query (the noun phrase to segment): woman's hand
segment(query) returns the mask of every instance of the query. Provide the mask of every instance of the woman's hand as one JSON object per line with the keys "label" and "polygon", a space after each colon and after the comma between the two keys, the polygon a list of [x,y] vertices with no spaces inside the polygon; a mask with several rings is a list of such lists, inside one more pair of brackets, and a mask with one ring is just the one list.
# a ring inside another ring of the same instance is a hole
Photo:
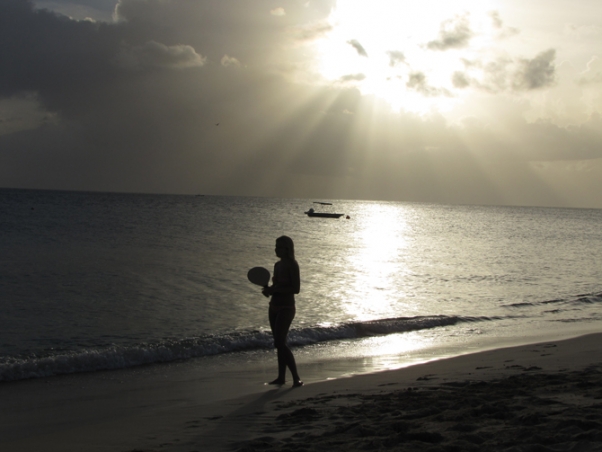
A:
{"label": "woman's hand", "polygon": [[266,297],[270,297],[273,293],[273,286],[271,287],[265,286],[262,291],[262,294]]}

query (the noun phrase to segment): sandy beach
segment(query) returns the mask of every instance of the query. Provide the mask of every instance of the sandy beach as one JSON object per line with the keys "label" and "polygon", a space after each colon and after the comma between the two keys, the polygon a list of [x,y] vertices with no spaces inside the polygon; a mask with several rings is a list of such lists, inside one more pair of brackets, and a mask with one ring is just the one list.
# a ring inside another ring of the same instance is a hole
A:
{"label": "sandy beach", "polygon": [[161,381],[149,379],[133,388],[123,377],[118,383],[114,379],[115,373],[107,373],[102,384],[79,377],[3,385],[0,389],[2,399],[0,449],[5,452],[52,451],[118,451],[122,452],[195,451],[312,451],[335,450],[464,451],[602,451],[602,333],[572,339],[499,349],[433,361],[396,370],[324,381],[307,380],[302,388],[258,386],[258,391],[241,395],[218,385],[200,392],[204,382],[192,379]]}

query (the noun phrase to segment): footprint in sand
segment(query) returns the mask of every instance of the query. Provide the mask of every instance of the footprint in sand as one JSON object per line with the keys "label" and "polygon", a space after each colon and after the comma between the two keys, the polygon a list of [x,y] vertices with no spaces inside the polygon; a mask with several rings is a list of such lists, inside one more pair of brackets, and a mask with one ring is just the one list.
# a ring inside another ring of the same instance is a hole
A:
{"label": "footprint in sand", "polygon": [[429,374],[427,375],[422,376],[418,378],[417,377],[417,381],[426,381],[438,378],[433,374]]}

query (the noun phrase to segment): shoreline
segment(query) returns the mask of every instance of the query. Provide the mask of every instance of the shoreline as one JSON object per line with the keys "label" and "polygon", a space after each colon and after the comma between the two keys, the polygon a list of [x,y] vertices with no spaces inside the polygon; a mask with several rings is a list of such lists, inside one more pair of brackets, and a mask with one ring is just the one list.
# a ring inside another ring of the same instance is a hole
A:
{"label": "shoreline", "polygon": [[[334,448],[320,432],[335,436],[343,445],[347,440],[351,444],[369,437],[348,426],[360,421],[363,425],[369,405],[383,416],[392,411],[386,404],[394,397],[402,398],[396,411],[403,410],[407,401],[402,397],[426,397],[436,393],[445,396],[468,385],[482,384],[482,403],[499,394],[497,380],[517,385],[521,378],[534,380],[536,389],[545,390],[552,380],[560,378],[568,389],[560,399],[566,406],[570,401],[590,399],[578,394],[577,382],[588,378],[599,379],[602,361],[602,332],[570,339],[551,340],[533,344],[502,348],[445,358],[392,370],[315,382],[308,380],[303,388],[258,386],[258,381],[267,381],[273,370],[273,362],[256,367],[252,375],[217,367],[218,379],[211,382],[195,376],[193,369],[177,378],[142,369],[133,370],[128,373],[110,372],[92,376],[73,376],[0,385],[3,407],[0,413],[0,449],[4,451],[125,451],[259,450],[280,450],[291,445],[302,446],[311,438],[312,447]],[[452,446],[450,433],[432,428],[429,447]],[[602,406],[602,385],[593,388],[591,406]],[[593,427],[588,441],[602,446],[602,432]],[[390,434],[372,439],[375,449],[384,448]],[[537,413],[537,406],[524,400],[522,411]],[[475,441],[481,441],[478,424],[472,427]],[[435,398],[424,403],[434,406],[443,399]],[[230,391],[226,384],[244,391]],[[354,406],[364,408],[358,413],[352,410]],[[582,412],[591,408],[580,406]],[[248,394],[247,387],[255,390]]]}

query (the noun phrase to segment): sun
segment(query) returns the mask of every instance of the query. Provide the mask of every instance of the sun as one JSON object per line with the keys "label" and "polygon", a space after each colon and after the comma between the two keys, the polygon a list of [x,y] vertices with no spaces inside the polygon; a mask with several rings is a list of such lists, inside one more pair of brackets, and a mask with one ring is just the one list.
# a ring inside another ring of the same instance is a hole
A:
{"label": "sun", "polygon": [[492,0],[457,0],[453,2],[434,0],[415,2],[399,0],[376,0],[368,3],[363,0],[341,0],[328,18],[331,33],[315,43],[317,59],[317,72],[330,83],[357,87],[363,94],[374,95],[385,100],[396,110],[424,113],[435,110],[442,111],[448,110],[461,100],[461,91],[454,86],[453,75],[465,68],[465,61],[478,54],[487,43],[486,37],[492,33]]}

